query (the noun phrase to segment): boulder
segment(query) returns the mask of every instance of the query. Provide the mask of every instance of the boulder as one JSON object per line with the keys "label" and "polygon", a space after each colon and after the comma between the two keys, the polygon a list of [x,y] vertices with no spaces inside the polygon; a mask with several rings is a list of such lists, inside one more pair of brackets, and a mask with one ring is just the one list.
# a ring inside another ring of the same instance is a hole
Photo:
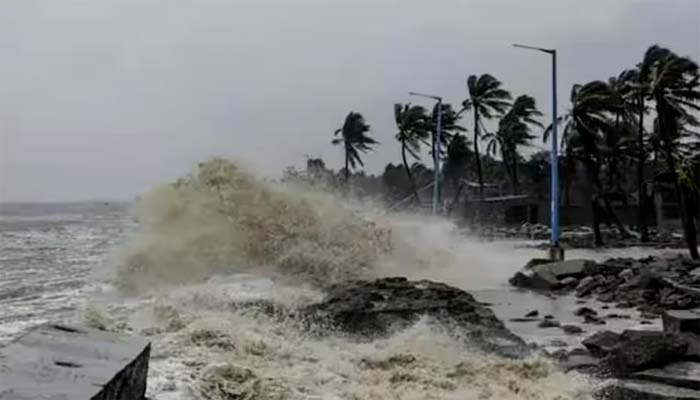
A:
{"label": "boulder", "polygon": [[659,368],[671,363],[681,360],[685,357],[688,347],[688,343],[677,335],[656,331],[625,330],[620,337],[620,343],[614,347],[606,359],[606,364],[611,373],[616,376],[624,376],[630,373],[652,368]]}
{"label": "boulder", "polygon": [[572,335],[583,333],[584,331],[583,329],[575,325],[562,325],[560,328],[566,333]]}
{"label": "boulder", "polygon": [[549,328],[560,327],[560,323],[558,321],[549,319],[543,319],[538,325],[539,328]]}
{"label": "boulder", "polygon": [[590,268],[596,263],[588,260],[566,260],[568,261],[555,262],[532,264],[532,261],[524,268],[515,275],[509,282],[514,286],[535,289],[551,290],[559,288],[562,283],[559,281],[571,277],[577,279],[583,278],[586,274],[586,268]]}
{"label": "boulder", "polygon": [[594,310],[588,307],[580,307],[574,311],[574,315],[579,316],[589,316],[587,315],[593,316],[597,316],[597,312]]}
{"label": "boulder", "polygon": [[526,314],[525,317],[528,318],[537,317],[539,315],[539,311],[537,310],[533,310]]}
{"label": "boulder", "polygon": [[486,351],[492,351],[504,356],[517,357],[529,353],[530,349],[523,340],[508,330],[492,311],[475,300],[473,296],[462,290],[440,283],[428,281],[410,281],[405,278],[385,278],[373,281],[351,281],[332,286],[327,291],[327,295],[321,302],[304,307],[300,310],[301,316],[321,333],[333,333],[339,331],[361,339],[385,336],[393,332],[411,326],[423,316],[428,316],[434,321],[450,327],[449,331]]}
{"label": "boulder", "polygon": [[587,296],[593,292],[597,288],[605,283],[604,277],[601,275],[594,276],[588,276],[581,280],[576,288],[576,297],[583,297]]}
{"label": "boulder", "polygon": [[582,343],[595,357],[605,357],[613,351],[615,347],[619,345],[621,341],[621,335],[610,331],[601,331],[584,340]]}

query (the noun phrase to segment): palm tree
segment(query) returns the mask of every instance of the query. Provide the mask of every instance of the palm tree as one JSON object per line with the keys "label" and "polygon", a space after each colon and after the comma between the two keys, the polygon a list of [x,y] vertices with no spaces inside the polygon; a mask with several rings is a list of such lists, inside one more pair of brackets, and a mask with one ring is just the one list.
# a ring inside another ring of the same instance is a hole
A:
{"label": "palm tree", "polygon": [[635,89],[638,73],[634,70],[626,70],[617,76],[609,78],[608,84],[612,101],[619,106],[614,113],[614,124],[611,129],[604,132],[604,144],[603,149],[607,172],[607,189],[612,192],[619,188],[621,182],[618,181],[620,164],[631,156],[630,152],[633,150],[635,117],[637,104]]}
{"label": "palm tree", "polygon": [[467,80],[468,97],[463,103],[463,110],[472,110],[474,122],[474,138],[473,142],[477,172],[480,190],[480,196],[483,197],[483,190],[484,186],[481,160],[478,143],[481,138],[482,119],[488,120],[504,113],[510,105],[511,96],[509,92],[501,88],[502,83],[489,74],[485,74],[478,77],[474,75],[469,76]]}
{"label": "palm tree", "polygon": [[543,115],[536,107],[535,99],[527,95],[520,95],[513,103],[508,111],[499,122],[498,130],[494,133],[488,133],[482,137],[488,142],[487,147],[487,153],[495,154],[500,149],[501,156],[505,169],[513,184],[513,192],[518,193],[518,177],[517,173],[519,156],[518,147],[529,145],[531,140],[536,137],[531,134],[530,126],[545,127],[535,118]]}
{"label": "palm tree", "polygon": [[417,160],[421,159],[419,155],[421,143],[426,143],[430,135],[427,125],[429,120],[426,109],[417,105],[406,104],[404,105],[398,103],[394,105],[394,116],[398,131],[395,138],[401,143],[401,152],[404,168],[409,179],[416,202],[420,203],[419,193],[418,193],[413,175],[407,161],[406,153],[408,152],[413,159]]}
{"label": "palm tree", "polygon": [[[600,209],[599,196],[601,189],[599,175],[601,160],[600,148],[602,140],[602,132],[611,129],[610,114],[616,112],[617,108],[610,93],[609,87],[604,81],[594,81],[584,85],[574,85],[571,92],[571,109],[555,123],[564,123],[562,134],[562,146],[566,146],[569,154],[582,160],[585,165],[591,198],[591,208],[595,241],[598,246],[603,244],[602,236],[600,230]],[[545,129],[544,140],[547,140],[552,127]]]}
{"label": "palm tree", "polygon": [[692,258],[696,260],[700,259],[697,246],[697,232],[693,218],[694,212],[690,209],[688,188],[680,182],[678,173],[677,152],[679,144],[685,125],[700,125],[693,112],[700,111],[700,73],[698,65],[689,58],[678,56],[669,50],[652,46],[646,53],[652,53],[653,60],[649,69],[649,90],[650,98],[654,101],[659,125],[661,147],[668,169],[668,173],[674,184],[676,194],[679,202],[681,219],[683,224],[685,239]]}
{"label": "palm tree", "polygon": [[360,113],[350,112],[346,117],[342,128],[336,130],[334,134],[337,137],[340,133],[341,138],[336,138],[332,140],[332,144],[337,145],[343,144],[345,156],[345,181],[348,182],[349,178],[349,167],[355,169],[357,165],[364,166],[363,162],[360,156],[360,152],[365,153],[371,149],[377,142],[366,134],[370,131],[370,126],[366,123],[364,118]]}

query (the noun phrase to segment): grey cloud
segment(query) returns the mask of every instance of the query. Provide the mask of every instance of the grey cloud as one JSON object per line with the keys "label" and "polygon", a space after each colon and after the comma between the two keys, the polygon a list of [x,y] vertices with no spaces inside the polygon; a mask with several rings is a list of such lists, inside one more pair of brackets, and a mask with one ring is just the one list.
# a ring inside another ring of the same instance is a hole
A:
{"label": "grey cloud", "polygon": [[376,172],[400,156],[393,139],[392,103],[408,100],[409,89],[439,93],[455,104],[464,97],[464,82],[468,74],[492,72],[514,93],[533,93],[542,108],[549,111],[548,59],[509,47],[515,41],[558,47],[560,55],[562,110],[572,83],[606,78],[637,62],[648,45],[657,42],[700,61],[700,2],[693,0],[624,0],[608,1],[544,0],[438,1],[398,0],[60,0],[4,0],[0,6],[0,200],[58,200],[94,198],[127,198],[186,172],[198,161],[216,154],[241,159],[264,175],[276,176],[287,165],[301,165],[304,155],[323,156],[333,167],[341,164],[341,154],[329,144],[332,133],[349,110],[363,112],[382,146],[366,158],[369,171]]}

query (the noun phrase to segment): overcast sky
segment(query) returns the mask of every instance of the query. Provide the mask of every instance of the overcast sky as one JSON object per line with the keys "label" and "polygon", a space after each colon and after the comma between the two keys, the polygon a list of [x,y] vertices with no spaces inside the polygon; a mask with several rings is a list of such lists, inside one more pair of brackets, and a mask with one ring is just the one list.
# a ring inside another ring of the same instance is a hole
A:
{"label": "overcast sky", "polygon": [[341,149],[330,146],[332,134],[349,111],[363,112],[382,146],[365,157],[369,172],[379,172],[388,161],[399,161],[399,148],[394,140],[392,103],[410,101],[408,90],[436,93],[458,105],[465,96],[465,78],[470,74],[493,73],[513,94],[533,94],[543,109],[550,110],[548,57],[509,47],[514,41],[559,49],[561,110],[565,110],[571,84],[606,78],[636,64],[649,44],[658,43],[700,61],[700,0],[254,0],[1,0],[0,5],[0,201],[40,200],[125,199],[188,172],[198,161],[217,155],[243,160],[264,175],[277,177],[286,165],[303,165],[305,155],[322,156],[335,169],[342,163]]}

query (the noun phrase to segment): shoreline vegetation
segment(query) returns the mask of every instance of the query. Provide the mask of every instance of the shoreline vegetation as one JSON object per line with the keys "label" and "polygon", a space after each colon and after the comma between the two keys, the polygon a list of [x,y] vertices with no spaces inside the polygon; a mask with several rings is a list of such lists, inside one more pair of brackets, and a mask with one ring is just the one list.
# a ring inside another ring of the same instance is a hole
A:
{"label": "shoreline vegetation", "polygon": [[[650,235],[650,218],[655,206],[670,208],[691,258],[698,260],[698,227],[700,223],[700,139],[698,113],[700,109],[700,72],[696,62],[657,45],[651,45],[638,63],[610,78],[574,85],[565,112],[556,122],[561,133],[560,166],[562,207],[574,204],[587,210],[587,223],[591,228],[595,248],[605,246],[607,240],[646,243],[659,241]],[[393,209],[427,210],[434,174],[435,156],[443,163],[441,179],[443,213],[462,222],[478,225],[483,223],[468,213],[487,197],[525,195],[534,201],[547,202],[549,190],[549,151],[538,151],[526,158],[523,151],[538,141],[547,142],[553,125],[546,126],[534,98],[525,94],[514,97],[495,76],[485,74],[468,76],[465,99],[457,109],[446,102],[429,110],[419,105],[397,103],[393,109],[400,164],[389,163],[380,175],[365,175],[363,159],[376,147],[391,144],[378,142],[371,136],[372,128],[360,113],[352,111],[334,133],[332,143],[344,153],[344,165],[338,170],[329,169],[321,158],[308,158],[304,171],[289,167],[284,172],[282,181],[293,181],[376,199]],[[636,217],[624,223],[616,211],[622,206],[636,208]],[[442,151],[436,155],[436,125],[438,113],[442,115]],[[604,223],[617,230],[617,235],[608,240],[602,232]],[[676,246],[678,240],[665,240]]]}

